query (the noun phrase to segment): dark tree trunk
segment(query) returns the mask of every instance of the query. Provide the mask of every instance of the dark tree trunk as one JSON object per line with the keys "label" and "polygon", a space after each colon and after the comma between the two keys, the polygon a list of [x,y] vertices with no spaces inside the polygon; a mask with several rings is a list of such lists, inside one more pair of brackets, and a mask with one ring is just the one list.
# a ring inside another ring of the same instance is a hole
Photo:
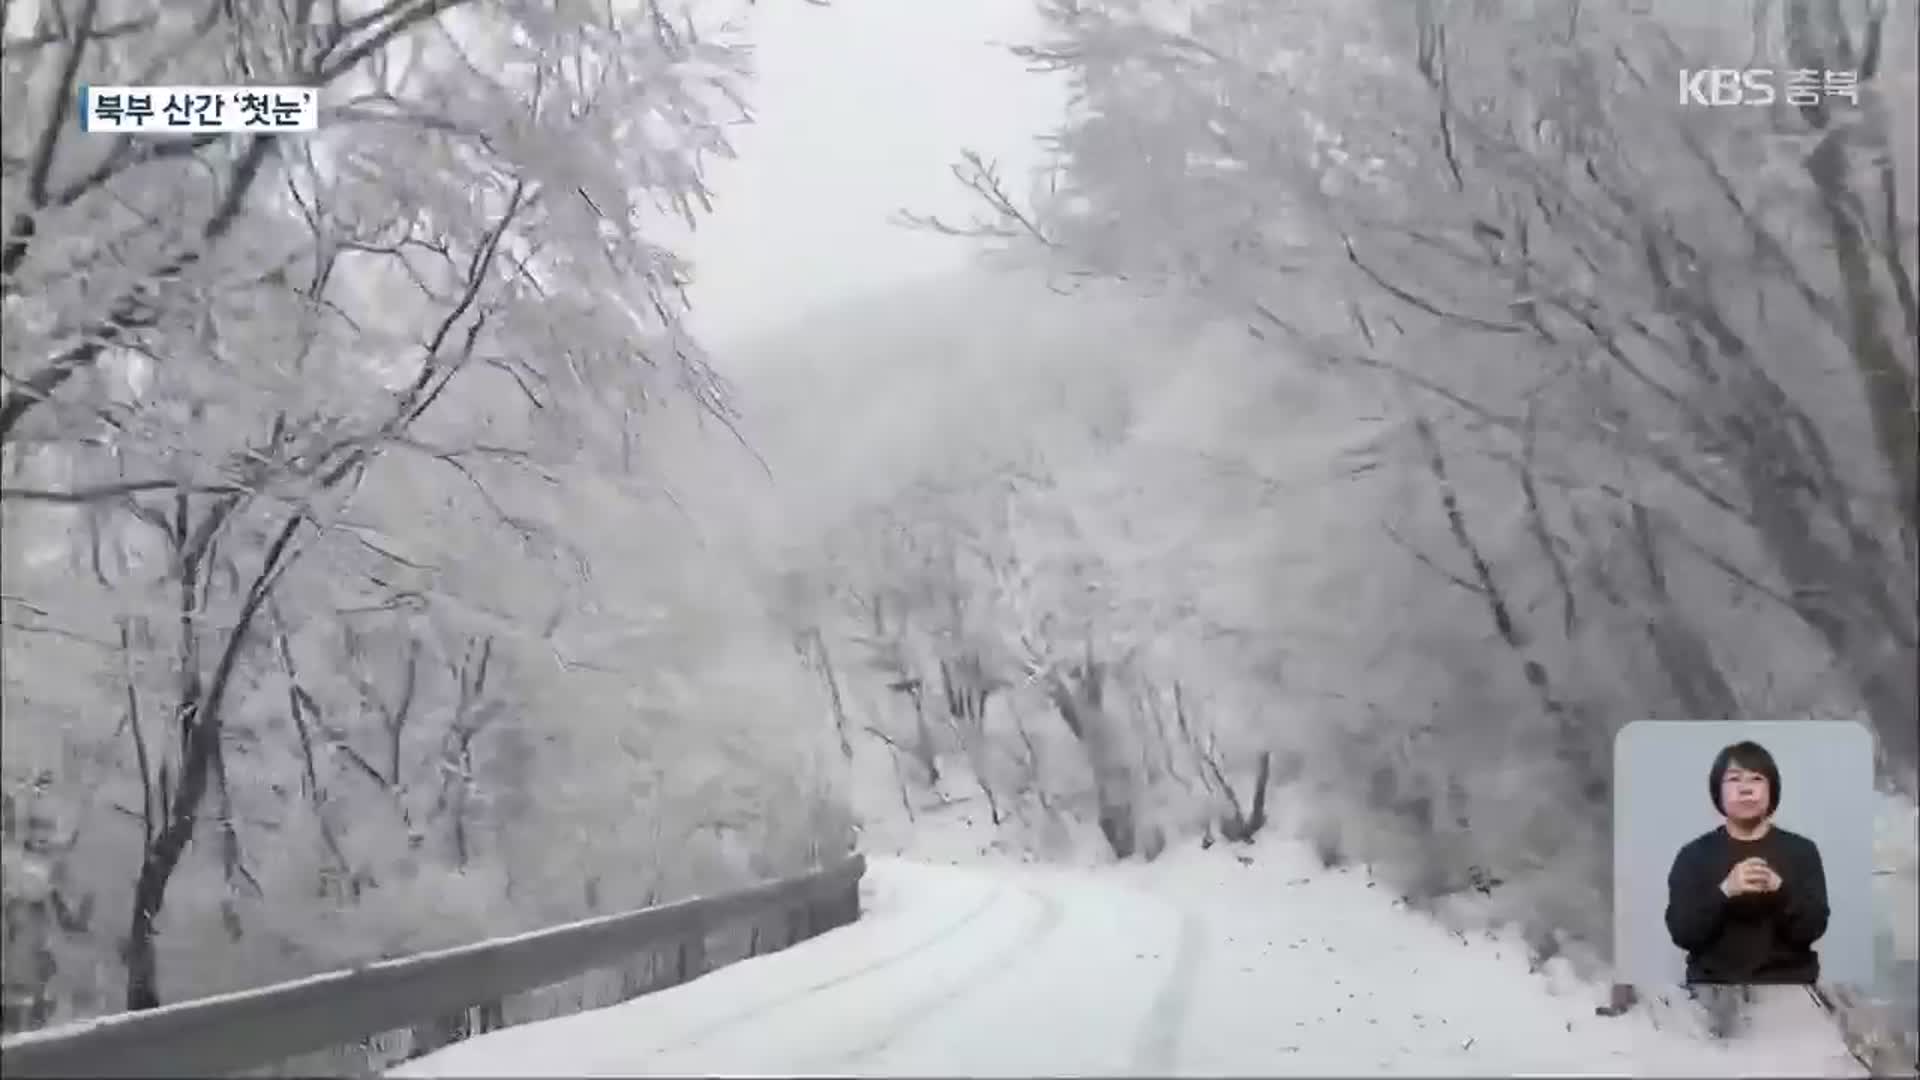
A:
{"label": "dark tree trunk", "polygon": [[166,821],[145,849],[135,884],[124,959],[127,967],[127,1010],[134,1011],[156,1008],[160,1003],[154,936],[170,880],[193,837],[219,752],[226,694],[256,618],[289,557],[290,546],[305,518],[295,515],[277,533],[228,633],[216,667],[196,698],[183,702],[178,714],[182,735],[180,780],[167,807]]}
{"label": "dark tree trunk", "polygon": [[1049,694],[1064,723],[1084,750],[1094,776],[1098,826],[1117,860],[1131,858],[1139,849],[1137,812],[1133,782],[1115,749],[1105,715],[1102,680],[1105,676],[1100,664],[1090,661],[1070,673],[1071,678],[1055,675],[1049,682]]}

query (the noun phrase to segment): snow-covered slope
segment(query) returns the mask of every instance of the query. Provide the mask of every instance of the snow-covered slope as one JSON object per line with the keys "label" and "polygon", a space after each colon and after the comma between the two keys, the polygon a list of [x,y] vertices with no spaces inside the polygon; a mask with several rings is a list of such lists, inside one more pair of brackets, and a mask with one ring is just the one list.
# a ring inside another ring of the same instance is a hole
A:
{"label": "snow-covered slope", "polygon": [[737,964],[686,985],[615,1007],[486,1035],[409,1064],[392,1075],[423,1077],[689,1074],[1080,1075],[1863,1075],[1804,991],[1787,989],[1754,1003],[1745,1029],[1726,1041],[1706,1038],[1692,1008],[1657,1001],[1615,1019],[1595,1016],[1602,991],[1555,965],[1531,974],[1524,947],[1500,936],[1461,936],[1404,909],[1361,871],[1325,871],[1303,847],[1276,839],[1252,849],[1183,848],[1149,865],[1045,868],[1008,861],[950,865],[876,857],[863,920],[786,951]]}

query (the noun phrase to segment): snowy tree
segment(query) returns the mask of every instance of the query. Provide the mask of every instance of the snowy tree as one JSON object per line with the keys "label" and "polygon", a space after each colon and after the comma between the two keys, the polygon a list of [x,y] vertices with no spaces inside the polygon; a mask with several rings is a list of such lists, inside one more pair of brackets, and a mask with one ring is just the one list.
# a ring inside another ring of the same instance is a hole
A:
{"label": "snowy tree", "polygon": [[[1549,527],[1541,493],[1589,502],[1590,520],[1625,520],[1602,540],[1631,546],[1646,524],[1658,559],[1703,561],[1756,597],[1769,597],[1822,646],[1899,761],[1913,762],[1912,610],[1887,599],[1912,593],[1911,400],[1912,225],[1895,193],[1914,171],[1894,115],[1911,108],[1912,56],[1896,24],[1911,13],[1873,5],[1789,4],[1737,26],[1724,13],[1651,21],[1605,4],[1389,5],[1327,24],[1318,8],[1224,3],[1190,5],[1046,4],[1056,38],[1024,52],[1039,65],[1067,71],[1079,94],[1075,121],[1059,136],[1057,171],[1028,210],[976,159],[961,172],[1002,215],[986,230],[1037,239],[1076,268],[1166,282],[1309,359],[1381,374],[1408,401],[1404,445],[1414,467],[1448,466],[1438,419],[1503,461],[1529,529]],[[1728,113],[1685,108],[1673,93],[1679,71],[1754,48],[1774,49],[1782,67],[1861,71],[1860,106],[1823,95],[1817,104]],[[1709,716],[1731,705],[1678,605],[1660,604],[1653,648],[1688,712]],[[1689,556],[1719,514],[1752,544],[1719,541]],[[1449,525],[1451,556],[1474,563],[1473,537]],[[1475,579],[1497,630],[1509,601]],[[1537,561],[1566,564],[1559,535]],[[1532,673],[1540,660],[1519,661],[1539,695],[1554,693]],[[1638,474],[1629,488],[1610,483],[1622,468]]]}
{"label": "snowy tree", "polygon": [[[1019,371],[983,358],[967,375],[993,374],[987,387],[962,387],[929,375],[941,401],[963,400],[969,431],[932,437],[917,476],[845,514],[809,557],[837,603],[838,652],[881,691],[880,719],[866,732],[892,748],[904,781],[982,791],[989,823],[1026,814],[1031,799],[1047,817],[1059,810],[1082,822],[1117,856],[1153,855],[1169,831],[1218,817],[1221,832],[1243,840],[1257,831],[1265,810],[1257,725],[1240,722],[1261,695],[1242,692],[1252,670],[1273,660],[1244,639],[1260,601],[1230,582],[1265,553],[1247,541],[1277,526],[1265,479],[1233,467],[1175,426],[1190,418],[1188,396],[1137,372],[1186,335],[1123,332],[1128,340],[1087,348],[1086,369],[1028,328],[977,334],[1018,338]],[[841,445],[860,438],[839,425]],[[936,319],[931,339],[950,340]]]}
{"label": "snowy tree", "polygon": [[[747,815],[730,826],[761,859],[777,844],[814,844],[752,809],[772,791],[814,799],[777,748],[788,726],[772,711],[803,675],[764,634],[737,631],[765,620],[751,581],[694,593],[677,574],[636,572],[698,550],[665,534],[677,526],[658,455],[686,451],[660,433],[677,411],[727,417],[726,395],[682,321],[687,268],[659,241],[706,208],[701,166],[742,117],[747,55],[738,25],[656,6],[391,2],[247,9],[86,0],[6,6],[2,440],[5,447],[7,854],[40,869],[8,880],[8,935],[49,962],[10,992],[8,1026],[101,1007],[103,983],[123,955],[128,1007],[158,1004],[162,947],[201,992],[248,968],[261,976],[513,928],[712,880],[674,880],[633,849],[657,841],[689,867],[724,848],[690,816],[694,805]],[[321,130],[313,136],[100,137],[80,134],[71,111],[79,84],[301,83],[321,87]],[[195,961],[214,940],[253,959],[210,969]],[[423,927],[430,892],[470,910]],[[658,814],[676,824],[624,833],[607,825]],[[123,931],[101,928],[102,898],[127,913]],[[582,884],[583,861],[620,879]],[[691,753],[715,771],[664,765]]]}
{"label": "snowy tree", "polygon": [[[1277,570],[1297,550],[1284,529],[1261,534],[1275,557],[1246,581],[1288,579],[1337,600],[1315,626],[1269,618],[1256,636],[1307,646],[1291,680],[1290,740],[1314,753],[1324,814],[1353,834],[1385,821],[1406,841],[1374,840],[1369,853],[1410,868],[1424,894],[1448,892],[1475,862],[1543,882],[1511,905],[1545,942],[1562,929],[1599,941],[1611,736],[1623,722],[1649,717],[1865,717],[1878,734],[1886,779],[1912,792],[1916,759],[1916,448],[1915,29],[1912,5],[1826,0],[1689,8],[1564,0],[1435,0],[1348,6],[1228,1],[1045,0],[1046,38],[1017,51],[1072,87],[1071,114],[1030,194],[975,154],[955,168],[981,198],[974,221],[921,223],[1040,259],[1064,281],[1106,278],[1187,301],[1266,346],[1272,367],[1340,383],[1359,439],[1343,449],[1342,487],[1365,511],[1329,507],[1315,573]],[[1679,93],[1687,69],[1771,67],[1782,89],[1837,71],[1858,81],[1743,109],[1697,107]]]}

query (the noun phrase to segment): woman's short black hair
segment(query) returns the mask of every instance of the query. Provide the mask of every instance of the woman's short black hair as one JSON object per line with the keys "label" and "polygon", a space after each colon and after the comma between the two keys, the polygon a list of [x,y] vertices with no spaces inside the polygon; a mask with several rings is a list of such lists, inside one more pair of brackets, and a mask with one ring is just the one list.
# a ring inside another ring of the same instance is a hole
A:
{"label": "woman's short black hair", "polygon": [[1725,747],[1714,758],[1708,778],[1710,797],[1717,811],[1725,815],[1722,796],[1722,781],[1729,768],[1735,766],[1763,775],[1768,782],[1768,815],[1776,813],[1781,797],[1781,780],[1778,767],[1773,757],[1762,745],[1749,739]]}

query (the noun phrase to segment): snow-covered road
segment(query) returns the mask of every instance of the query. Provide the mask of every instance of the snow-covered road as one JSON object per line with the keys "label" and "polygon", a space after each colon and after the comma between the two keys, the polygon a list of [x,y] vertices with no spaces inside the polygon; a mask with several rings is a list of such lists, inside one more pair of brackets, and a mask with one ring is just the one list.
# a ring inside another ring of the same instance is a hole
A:
{"label": "snow-covered road", "polygon": [[672,1074],[999,1075],[1278,1075],[1282,1074],[1864,1076],[1802,990],[1787,990],[1753,1006],[1755,1023],[1732,1040],[1707,1040],[1684,1008],[1639,1009],[1616,1019],[1593,1014],[1602,991],[1559,970],[1531,975],[1522,950],[1505,939],[1463,936],[1401,909],[1357,873],[1324,872],[1302,853],[1278,844],[1254,850],[1251,866],[1214,851],[1171,854],[1151,866],[1046,869],[1023,865],[941,866],[874,858],[862,920],[782,952],[729,966],[694,982],[613,1007],[488,1034],[411,1062],[390,1076],[551,1076]]}

